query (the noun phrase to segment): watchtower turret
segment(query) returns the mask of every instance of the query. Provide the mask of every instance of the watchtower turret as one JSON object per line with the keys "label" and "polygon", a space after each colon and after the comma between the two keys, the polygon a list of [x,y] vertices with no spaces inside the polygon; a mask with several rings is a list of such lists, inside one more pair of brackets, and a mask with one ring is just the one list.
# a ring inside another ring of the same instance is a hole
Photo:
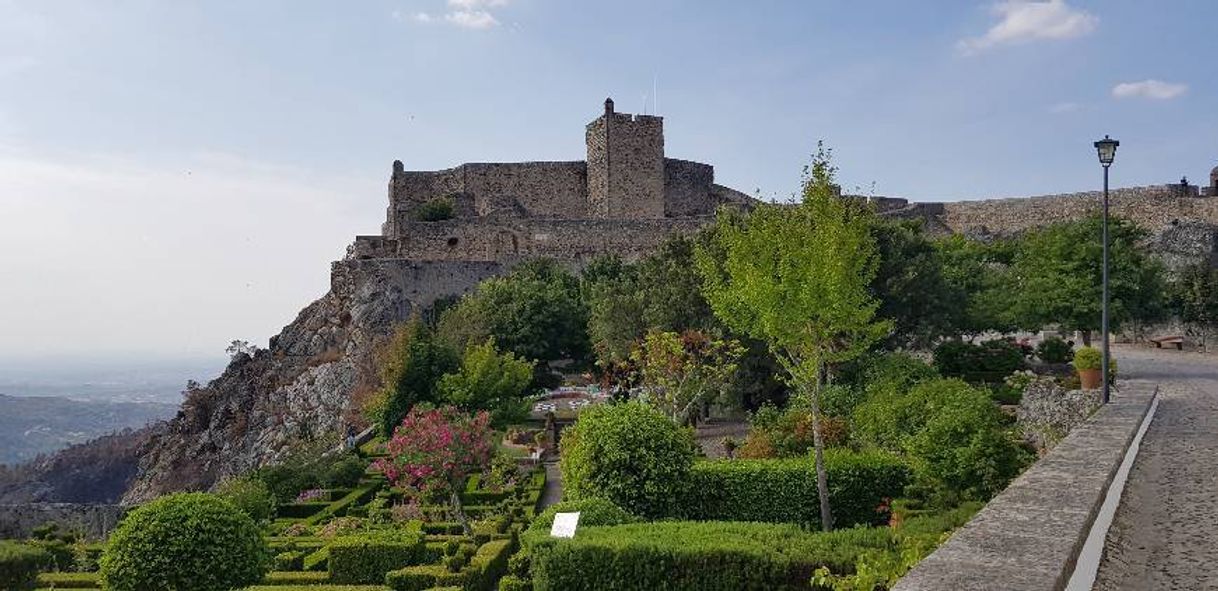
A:
{"label": "watchtower turret", "polygon": [[640,219],[664,217],[664,196],[665,184],[663,118],[656,116],[615,113],[613,100],[609,98],[604,102],[605,112],[586,127],[589,217],[599,219]]}

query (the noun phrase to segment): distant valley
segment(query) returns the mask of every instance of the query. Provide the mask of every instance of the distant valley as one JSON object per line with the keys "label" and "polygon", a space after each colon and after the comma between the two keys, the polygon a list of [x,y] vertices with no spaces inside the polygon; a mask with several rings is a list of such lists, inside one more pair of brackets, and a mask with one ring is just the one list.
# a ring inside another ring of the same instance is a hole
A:
{"label": "distant valley", "polygon": [[151,422],[170,418],[176,413],[178,405],[160,402],[119,402],[75,400],[63,397],[33,396],[13,396],[0,394],[0,464],[11,465],[33,459],[39,455],[54,452],[74,444],[81,443],[109,433],[129,428],[139,428]]}

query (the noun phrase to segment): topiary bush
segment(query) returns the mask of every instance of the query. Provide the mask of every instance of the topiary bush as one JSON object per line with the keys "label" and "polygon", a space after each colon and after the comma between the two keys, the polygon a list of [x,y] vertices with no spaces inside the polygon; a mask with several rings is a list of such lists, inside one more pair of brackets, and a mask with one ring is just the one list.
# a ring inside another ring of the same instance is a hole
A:
{"label": "topiary bush", "polygon": [[641,401],[594,406],[583,411],[575,425],[564,431],[560,444],[561,466],[565,499],[580,500],[594,497],[607,499],[633,514],[648,517],[659,517],[676,514],[688,482],[689,473],[695,454],[695,445],[691,429],[679,427],[667,417]]}
{"label": "topiary bush", "polygon": [[201,591],[225,591],[254,584],[261,581],[271,566],[272,555],[257,526],[251,518],[230,502],[215,495],[203,493],[184,493],[162,497],[130,512],[112,533],[100,564],[101,588],[114,591],[184,590]]}
{"label": "topiary bush", "polygon": [[367,464],[355,454],[351,453],[343,455],[328,466],[322,480],[322,484],[331,489],[339,489],[352,488],[358,485],[367,468]]}
{"label": "topiary bush", "polygon": [[216,494],[230,502],[256,522],[261,523],[268,521],[275,515],[276,502],[267,485],[262,480],[251,477],[242,477],[227,480],[221,483],[216,490]]}
{"label": "topiary bush", "polygon": [[51,563],[51,556],[46,551],[20,543],[0,540],[0,589],[22,591],[35,588],[39,571]]}
{"label": "topiary bush", "polygon": [[1035,349],[1036,356],[1042,361],[1046,363],[1068,363],[1073,359],[1074,353],[1071,345],[1062,339],[1057,337],[1050,337],[1040,342]]}
{"label": "topiary bush", "polygon": [[1101,369],[1102,364],[1102,353],[1099,349],[1092,347],[1081,347],[1075,353],[1073,359],[1073,364],[1077,370]]}
{"label": "topiary bush", "polygon": [[[683,505],[685,519],[704,520],[792,523],[819,528],[819,497],[817,493],[815,467],[809,456],[801,459],[706,461],[696,463],[691,473],[692,485]],[[911,477],[910,468],[898,457],[882,452],[852,452],[840,449],[828,449],[825,457],[833,514],[837,525],[844,527],[856,525],[883,525],[889,520],[888,501],[902,494]]]}

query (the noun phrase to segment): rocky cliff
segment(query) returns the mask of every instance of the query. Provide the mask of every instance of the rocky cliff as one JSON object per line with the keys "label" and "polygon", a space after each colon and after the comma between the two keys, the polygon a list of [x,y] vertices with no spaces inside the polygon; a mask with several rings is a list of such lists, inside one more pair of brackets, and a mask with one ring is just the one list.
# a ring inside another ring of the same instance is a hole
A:
{"label": "rocky cliff", "polygon": [[391,332],[395,325],[431,305],[440,296],[465,292],[484,278],[501,272],[503,265],[495,263],[413,262],[399,259],[357,260],[350,258],[332,264],[331,291],[302,310],[295,320],[270,340],[269,348],[236,356],[222,375],[205,386],[191,391],[176,417],[156,429],[142,449],[138,475],[122,500],[129,503],[142,502],[169,491],[206,489],[225,476],[236,474],[277,461],[294,442],[330,437],[337,443],[346,422],[354,419],[352,398],[379,385],[374,362],[378,346]]}

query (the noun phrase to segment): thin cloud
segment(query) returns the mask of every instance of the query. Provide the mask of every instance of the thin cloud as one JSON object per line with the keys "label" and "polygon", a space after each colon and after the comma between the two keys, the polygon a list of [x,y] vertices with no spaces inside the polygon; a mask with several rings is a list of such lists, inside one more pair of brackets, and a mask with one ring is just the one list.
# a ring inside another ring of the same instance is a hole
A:
{"label": "thin cloud", "polygon": [[1086,11],[1069,6],[1064,0],[1033,1],[1015,0],[1004,0],[991,6],[991,13],[1000,20],[983,35],[964,39],[958,42],[957,47],[963,53],[971,55],[997,46],[1024,43],[1039,40],[1060,40],[1081,37],[1094,31],[1098,23],[1098,17]]}
{"label": "thin cloud", "polygon": [[[508,5],[509,0],[447,0],[448,11],[441,13],[435,13],[419,12],[413,16],[413,20],[423,24],[444,23],[463,28],[477,30],[484,30],[498,26],[500,22],[491,11]],[[405,20],[399,11],[394,11],[395,20]]]}
{"label": "thin cloud", "polygon": [[1188,91],[1188,85],[1180,83],[1170,83],[1155,79],[1148,79],[1143,81],[1119,83],[1112,90],[1112,95],[1116,98],[1138,98],[1156,100],[1171,100],[1183,95]]}
{"label": "thin cloud", "polygon": [[1049,111],[1054,114],[1064,114],[1078,111],[1082,106],[1075,102],[1061,102],[1053,105],[1049,108]]}

